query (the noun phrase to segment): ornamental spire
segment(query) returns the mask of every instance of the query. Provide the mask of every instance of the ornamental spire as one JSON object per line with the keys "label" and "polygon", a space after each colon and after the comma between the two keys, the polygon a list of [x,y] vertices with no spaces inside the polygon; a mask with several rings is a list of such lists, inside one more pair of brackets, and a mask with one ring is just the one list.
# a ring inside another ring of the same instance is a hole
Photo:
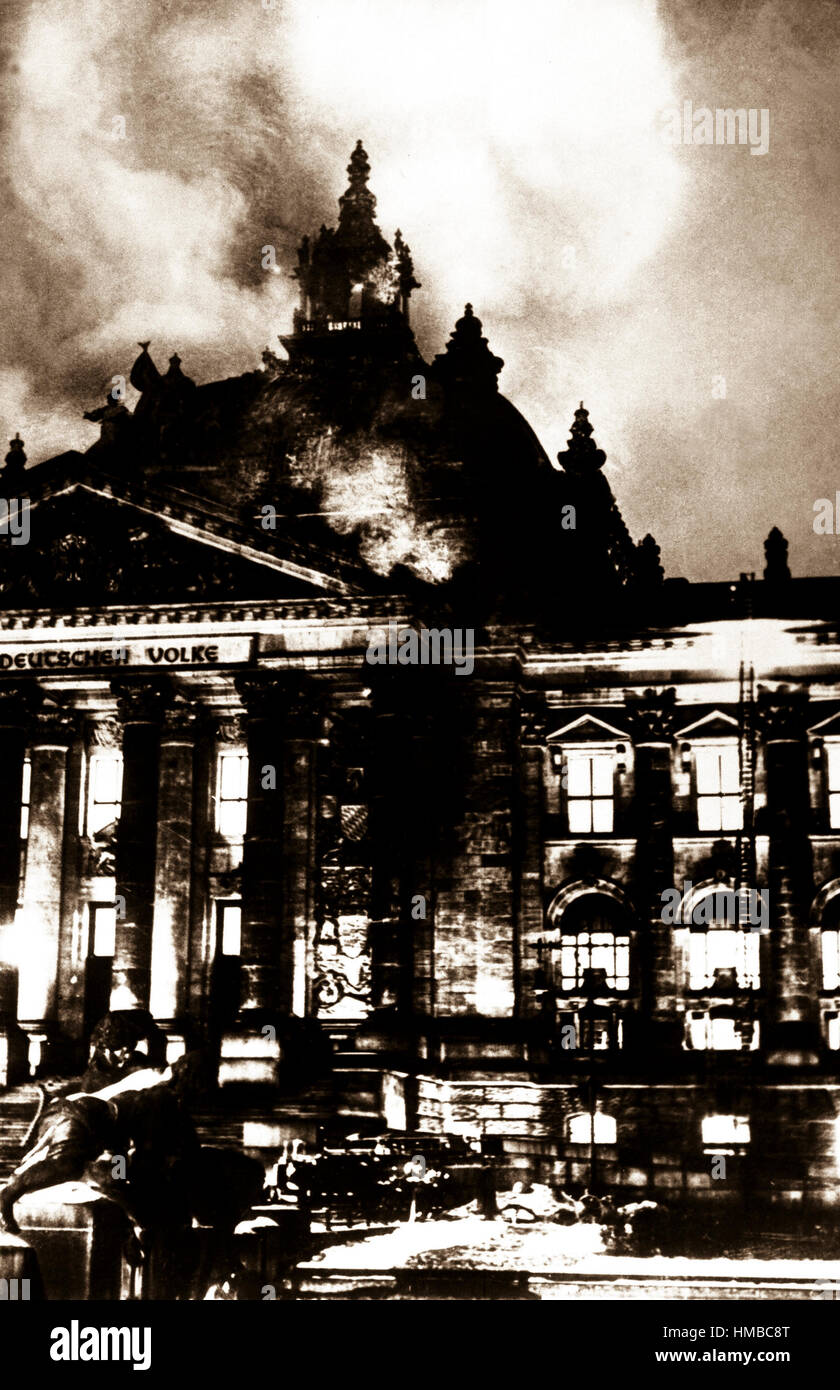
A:
{"label": "ornamental spire", "polygon": [[15,490],[22,485],[25,473],[26,455],[24,451],[24,443],[17,432],[15,436],[10,442],[10,448],[5,458],[5,466],[0,474],[0,484],[3,490],[1,495],[8,497],[11,490]]}
{"label": "ornamental spire", "polygon": [[485,388],[494,391],[498,390],[497,377],[504,364],[503,360],[493,355],[489,347],[487,338],[482,336],[482,322],[475,315],[472,304],[465,305],[464,315],[458,319],[447,343],[445,353],[439,354],[434,359],[435,374],[447,385]]}
{"label": "ornamental spire", "polygon": [[388,257],[391,250],[375,221],[376,198],[367,185],[371,166],[360,139],[352,152],[347,169],[349,184],[347,190],[339,199],[339,220],[335,235],[336,245],[347,249],[350,254],[348,258],[348,269],[364,278],[364,274],[380,260]]}
{"label": "ornamental spire", "polygon": [[567,451],[558,453],[558,460],[565,471],[572,473],[579,473],[603,467],[606,460],[606,453],[597,447],[592,437],[593,427],[589,421],[589,414],[581,400],[579,408],[575,412],[574,421],[571,428]]}
{"label": "ornamental spire", "polygon": [[782,582],[791,579],[791,572],[788,563],[788,541],[778,527],[774,526],[769,533],[764,543],[766,562],[764,573],[764,579],[771,583]]}
{"label": "ornamental spire", "polygon": [[26,462],[26,456],[24,450],[24,442],[20,437],[17,431],[15,436],[10,442],[10,449],[5,458],[6,467],[11,470],[23,468]]}

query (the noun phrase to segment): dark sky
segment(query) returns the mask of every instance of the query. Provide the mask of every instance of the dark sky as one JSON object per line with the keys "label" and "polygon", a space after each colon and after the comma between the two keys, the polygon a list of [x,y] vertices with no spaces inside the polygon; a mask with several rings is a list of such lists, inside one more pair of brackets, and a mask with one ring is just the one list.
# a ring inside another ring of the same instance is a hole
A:
{"label": "dark sky", "polygon": [[[552,458],[564,445],[574,408],[583,397],[608,460],[607,472],[633,535],[656,534],[667,573],[720,579],[763,566],[762,539],[775,523],[789,536],[794,573],[836,572],[840,538],[813,534],[814,501],[837,490],[838,154],[840,7],[832,0],[691,3],[677,0],[338,0],[257,0],[5,0],[3,312],[0,322],[0,422],[7,438],[19,428],[32,461],[94,441],[80,412],[100,402],[114,374],[127,373],[141,338],[161,365],[175,348],[199,382],[251,369],[290,321],[295,286],[261,267],[261,247],[272,243],[285,273],[301,233],[334,221],[349,151],[358,136],[365,140],[385,235],[400,226],[412,248],[422,289],[413,299],[415,331],[427,356],[439,351],[467,299],[473,301],[494,351],[505,359],[501,388],[528,416]],[[671,145],[662,138],[665,111],[685,103],[769,110],[769,150],[756,157],[746,145]]]}

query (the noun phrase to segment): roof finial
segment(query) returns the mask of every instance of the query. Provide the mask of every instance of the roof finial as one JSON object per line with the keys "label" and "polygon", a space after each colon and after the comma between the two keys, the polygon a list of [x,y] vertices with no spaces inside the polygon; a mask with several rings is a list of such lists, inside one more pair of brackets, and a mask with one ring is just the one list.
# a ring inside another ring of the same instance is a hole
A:
{"label": "roof finial", "polygon": [[771,583],[778,582],[783,582],[791,578],[791,572],[788,563],[788,541],[778,527],[774,526],[769,533],[764,543],[766,562],[764,573],[765,580]]}
{"label": "roof finial", "polygon": [[26,456],[24,449],[24,444],[18,432],[10,442],[10,449],[5,458],[5,467],[2,471],[3,482],[5,486],[18,486],[22,480],[25,472]]}
{"label": "roof finial", "polygon": [[476,316],[471,303],[466,303],[462,317],[458,319],[447,343],[445,352],[436,356],[433,363],[435,375],[447,385],[484,389],[498,390],[497,377],[504,364],[503,360],[493,355],[486,338],[482,336],[482,322]]}
{"label": "roof finial", "polygon": [[577,473],[594,468],[601,468],[606,460],[606,453],[597,447],[592,437],[593,427],[589,421],[589,413],[581,400],[579,407],[575,412],[568,442],[568,451],[558,453],[558,460],[567,472]]}

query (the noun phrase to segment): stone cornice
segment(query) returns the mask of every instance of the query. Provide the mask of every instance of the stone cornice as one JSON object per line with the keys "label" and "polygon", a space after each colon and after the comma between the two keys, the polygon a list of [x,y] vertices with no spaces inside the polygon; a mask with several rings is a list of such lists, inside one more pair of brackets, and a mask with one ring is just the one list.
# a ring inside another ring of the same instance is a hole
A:
{"label": "stone cornice", "polygon": [[319,621],[351,622],[356,619],[369,624],[401,619],[405,611],[405,603],[400,599],[355,598],[336,598],[306,598],[257,601],[239,600],[224,602],[116,606],[67,610],[33,609],[10,610],[0,613],[0,631],[31,632],[35,635],[47,629],[55,631],[120,627],[129,638],[133,628],[151,626],[217,625],[227,623],[249,626],[265,623]]}

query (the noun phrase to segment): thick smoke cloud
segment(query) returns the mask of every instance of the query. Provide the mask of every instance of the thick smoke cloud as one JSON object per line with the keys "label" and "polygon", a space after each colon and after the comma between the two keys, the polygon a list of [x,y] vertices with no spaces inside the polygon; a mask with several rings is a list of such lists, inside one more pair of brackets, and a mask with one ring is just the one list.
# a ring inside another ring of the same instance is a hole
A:
{"label": "thick smoke cloud", "polygon": [[[827,572],[836,566],[834,542],[812,534],[813,499],[834,494],[835,342],[837,321],[835,143],[838,13],[831,3],[744,5],[632,0],[416,0],[411,6],[381,0],[220,0],[210,5],[189,0],[21,0],[7,8],[5,146],[8,181],[2,203],[5,307],[0,326],[0,418],[10,434],[20,428],[31,460],[92,442],[95,432],[80,417],[131,364],[137,340],[149,338],[159,363],[176,349],[199,382],[251,369],[290,321],[295,289],[288,276],[299,234],[333,220],[350,148],[361,135],[371,158],[381,224],[388,237],[399,224],[412,247],[423,288],[415,297],[415,329],[427,355],[440,350],[466,299],[474,302],[493,349],[506,360],[501,386],[530,419],[552,457],[563,446],[576,401],[586,399],[621,507],[634,534],[656,533],[667,572],[718,578],[761,566],[761,538],[776,523],[789,535],[795,571]],[[688,99],[695,105],[769,107],[770,151],[758,158],[742,147],[670,147],[661,140],[661,111]],[[261,247],[275,245],[281,274],[262,269]],[[712,397],[713,378],[726,377],[726,399]]]}

